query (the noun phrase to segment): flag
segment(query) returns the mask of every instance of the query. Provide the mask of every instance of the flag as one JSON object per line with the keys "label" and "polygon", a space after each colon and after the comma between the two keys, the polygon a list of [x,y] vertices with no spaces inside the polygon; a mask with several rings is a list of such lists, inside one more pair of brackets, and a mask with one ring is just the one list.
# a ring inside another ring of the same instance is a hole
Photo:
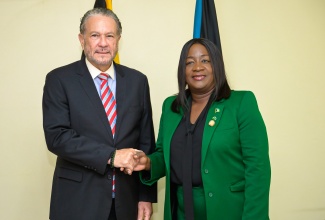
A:
{"label": "flag", "polygon": [[96,0],[94,6],[94,8],[107,8],[106,3],[106,1],[104,0]]}
{"label": "flag", "polygon": [[[112,10],[112,0],[96,0],[94,6],[94,8],[106,8]],[[119,58],[119,57],[118,53],[117,53],[114,59],[114,63],[115,62],[119,64],[120,63]],[[84,53],[81,55],[84,56]]]}
{"label": "flag", "polygon": [[194,23],[193,38],[204,38],[208,39],[214,43],[220,51],[222,53],[219,31],[217,17],[214,1],[215,0],[196,0]]}

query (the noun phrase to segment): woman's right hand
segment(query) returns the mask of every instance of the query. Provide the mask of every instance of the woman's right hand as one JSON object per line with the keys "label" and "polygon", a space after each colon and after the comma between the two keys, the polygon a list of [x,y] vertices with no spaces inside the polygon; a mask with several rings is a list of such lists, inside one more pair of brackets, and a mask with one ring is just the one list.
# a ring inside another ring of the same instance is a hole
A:
{"label": "woman's right hand", "polygon": [[144,152],[139,150],[139,152],[138,150],[134,156],[134,159],[139,162],[134,166],[133,170],[125,168],[126,167],[121,167],[120,170],[126,174],[131,175],[133,171],[139,171],[146,170],[150,170],[151,166],[150,158],[148,157],[147,156]]}
{"label": "woman's right hand", "polygon": [[142,153],[137,154],[139,161],[137,165],[135,166],[133,170],[136,171],[146,170],[150,170],[151,166],[150,158],[148,157],[147,156],[144,152],[140,152]]}

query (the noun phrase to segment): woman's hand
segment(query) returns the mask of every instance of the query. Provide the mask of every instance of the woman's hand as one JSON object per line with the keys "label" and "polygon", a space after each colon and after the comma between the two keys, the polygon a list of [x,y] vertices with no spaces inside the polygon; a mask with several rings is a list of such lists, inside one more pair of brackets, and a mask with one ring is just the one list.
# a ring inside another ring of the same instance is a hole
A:
{"label": "woman's hand", "polygon": [[151,166],[150,158],[148,157],[147,156],[143,151],[142,153],[138,155],[139,162],[138,163],[134,168],[133,170],[136,171],[146,170],[150,170]]}
{"label": "woman's hand", "polygon": [[120,170],[126,174],[131,175],[133,171],[150,170],[151,166],[150,162],[150,158],[146,156],[146,155],[143,151],[139,150],[136,150],[134,155],[133,156],[134,160],[138,162],[134,165],[133,169],[125,168],[126,167],[121,167]]}

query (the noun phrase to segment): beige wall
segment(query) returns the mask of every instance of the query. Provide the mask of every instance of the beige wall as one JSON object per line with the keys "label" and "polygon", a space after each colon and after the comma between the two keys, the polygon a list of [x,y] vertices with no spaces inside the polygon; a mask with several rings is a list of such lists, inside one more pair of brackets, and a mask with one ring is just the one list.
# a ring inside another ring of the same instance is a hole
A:
{"label": "beige wall", "polygon": [[[253,90],[256,95],[268,129],[272,170],[272,180],[270,200],[270,217],[274,220],[325,220],[325,146],[325,121],[324,117],[325,97],[325,0],[280,0],[270,1],[250,0],[246,1],[232,0],[215,0],[227,73],[233,89]],[[48,214],[52,175],[55,164],[55,156],[47,151],[43,137],[41,104],[42,90],[45,74],[54,68],[79,59],[81,51],[77,38],[79,19],[85,11],[93,6],[94,0],[0,0],[0,47],[1,51],[0,60],[0,122],[0,219],[11,220],[43,220],[48,218]],[[148,76],[150,83],[156,133],[158,128],[162,102],[165,97],[177,92],[176,73],[179,54],[182,46],[192,35],[194,6],[196,0],[123,0],[113,0],[114,9],[121,19],[124,28],[120,48],[120,58],[122,63],[142,71]],[[159,181],[159,203],[155,207],[154,220],[162,220],[163,210],[164,181]]]}

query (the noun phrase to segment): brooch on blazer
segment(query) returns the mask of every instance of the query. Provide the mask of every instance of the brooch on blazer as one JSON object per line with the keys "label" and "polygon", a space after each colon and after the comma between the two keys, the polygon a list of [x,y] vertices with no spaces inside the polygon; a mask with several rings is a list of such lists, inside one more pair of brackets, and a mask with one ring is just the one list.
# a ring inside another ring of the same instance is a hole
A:
{"label": "brooch on blazer", "polygon": [[[210,127],[213,127],[216,123],[217,117],[215,116],[213,116],[211,120],[208,122],[210,123],[208,123]],[[219,108],[215,108],[215,113],[220,112],[220,109]]]}
{"label": "brooch on blazer", "polygon": [[212,126],[211,127],[215,125],[215,121],[214,120],[210,120],[208,124],[210,125],[208,126]]}

